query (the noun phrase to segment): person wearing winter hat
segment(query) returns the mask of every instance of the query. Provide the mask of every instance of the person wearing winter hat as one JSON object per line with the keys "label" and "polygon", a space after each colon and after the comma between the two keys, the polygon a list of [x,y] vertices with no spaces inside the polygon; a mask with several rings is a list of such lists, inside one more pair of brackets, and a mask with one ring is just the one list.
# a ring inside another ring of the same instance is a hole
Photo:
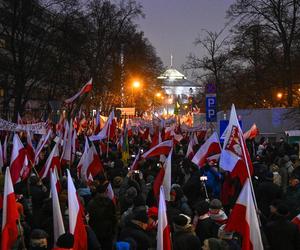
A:
{"label": "person wearing winter hat", "polygon": [[44,250],[48,249],[48,237],[49,237],[47,233],[43,230],[39,229],[35,229],[31,232],[30,239],[30,243],[29,250]]}
{"label": "person wearing winter hat", "polygon": [[150,248],[155,246],[147,232],[148,218],[146,210],[135,211],[132,217],[131,221],[129,221],[121,231],[120,234],[119,241],[126,241],[126,239],[131,238],[136,242],[137,248],[137,249],[142,250],[146,250]]}
{"label": "person wearing winter hat", "polygon": [[204,243],[202,247],[203,250],[228,250],[229,248],[228,249],[228,244],[224,241],[220,239],[214,238],[211,238],[204,240]]}
{"label": "person wearing winter hat", "polygon": [[218,236],[217,235],[217,231],[219,226],[210,218],[209,209],[209,203],[206,201],[199,201],[195,206],[195,215],[193,223],[195,228],[196,235],[199,237],[202,246],[205,239]]}
{"label": "person wearing winter hat", "polygon": [[225,228],[226,224],[225,224],[221,226],[220,227],[218,231],[218,238],[224,241],[228,244],[229,250],[241,250],[241,247],[237,239],[233,237],[233,232],[231,232],[225,231]]}
{"label": "person wearing winter hat", "polygon": [[218,199],[214,199],[210,202],[209,207],[209,213],[210,217],[213,221],[219,225],[222,225],[226,223],[228,218],[227,216],[222,208],[222,204],[220,200]]}
{"label": "person wearing winter hat", "polygon": [[265,228],[265,232],[270,248],[275,250],[278,249],[300,249],[300,236],[297,225],[294,224],[288,220],[289,210],[286,204],[282,203],[277,206],[276,216],[277,214],[277,219],[270,222],[266,224]]}
{"label": "person wearing winter hat", "polygon": [[199,238],[196,235],[193,229],[193,227],[191,223],[191,218],[188,216],[184,214],[180,214],[174,218],[173,223],[174,230],[173,239],[173,249],[176,250],[183,250],[187,249],[192,250],[196,250],[200,249],[201,245]]}
{"label": "person wearing winter hat", "polygon": [[89,202],[87,206],[87,211],[89,215],[89,224],[92,229],[95,233],[99,242],[103,249],[112,249],[112,244],[115,233],[116,225],[117,221],[116,214],[116,209],[114,204],[112,200],[108,198],[106,192],[108,183],[103,182],[105,183],[98,185],[96,189],[97,191],[94,196]]}
{"label": "person wearing winter hat", "polygon": [[74,238],[73,234],[67,233],[63,233],[65,234],[60,235],[58,239],[57,238],[56,247],[52,249],[54,250],[63,250],[72,249],[74,244]]}

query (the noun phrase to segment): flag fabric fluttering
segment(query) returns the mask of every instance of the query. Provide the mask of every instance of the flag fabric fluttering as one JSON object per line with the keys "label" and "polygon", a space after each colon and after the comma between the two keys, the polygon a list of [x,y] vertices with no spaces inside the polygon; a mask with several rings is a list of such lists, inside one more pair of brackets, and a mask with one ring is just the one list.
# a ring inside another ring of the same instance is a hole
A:
{"label": "flag fabric fluttering", "polygon": [[92,77],[81,89],[80,91],[70,98],[65,100],[65,103],[69,104],[73,102],[79,97],[85,93],[87,93],[91,91],[92,89],[93,84],[92,83]]}
{"label": "flag fabric fluttering", "polygon": [[231,232],[235,232],[240,233],[243,239],[242,246],[242,250],[263,250],[263,246],[261,236],[258,219],[251,190],[249,178],[247,178],[242,189],[234,207],[233,208],[227,223],[225,227],[225,231]]}
{"label": "flag fabric fluttering", "polygon": [[13,139],[13,147],[11,155],[10,169],[12,181],[14,185],[15,184],[19,181],[20,181],[20,173],[24,163],[26,152],[26,150],[23,145],[17,133],[15,133]]}
{"label": "flag fabric fluttering", "polygon": [[1,170],[4,166],[4,157],[3,150],[1,142],[1,139],[0,141],[0,168]]}
{"label": "flag fabric fluttering", "polygon": [[83,219],[84,214],[76,192],[76,190],[69,170],[67,170],[68,194],[68,198],[69,220],[69,232],[74,235],[74,244],[73,249],[76,250],[87,250],[87,234]]}
{"label": "flag fabric fluttering", "polygon": [[128,130],[126,124],[126,119],[124,119],[123,130],[123,135],[122,150],[121,149],[122,153],[122,161],[125,163],[127,163],[127,161],[129,158],[129,152],[128,135]]}
{"label": "flag fabric fluttering", "polygon": [[192,159],[194,155],[194,151],[193,148],[195,144],[194,138],[191,136],[190,139],[187,150],[186,155],[185,157],[191,160]]}
{"label": "flag fabric fluttering", "polygon": [[113,138],[115,134],[116,124],[114,110],[113,110],[110,114],[102,129],[97,135],[93,135],[88,138],[92,141],[101,140],[108,138],[106,139],[111,139]]}
{"label": "flag fabric fluttering", "polygon": [[40,178],[43,179],[47,177],[49,175],[50,171],[51,169],[52,171],[55,167],[59,169],[60,167],[60,161],[58,145],[59,145],[60,141],[58,141],[54,146],[50,154],[47,159],[45,164],[39,173]]}
{"label": "flag fabric fluttering", "polygon": [[234,105],[232,105],[229,123],[225,137],[223,147],[220,158],[220,167],[224,170],[231,172],[231,177],[238,177],[241,183],[243,184],[247,178],[251,176],[253,169],[249,153],[246,146],[243,138],[243,134],[239,124]]}
{"label": "flag fabric fluttering", "polygon": [[214,132],[205,142],[199,149],[194,156],[192,160],[192,162],[199,166],[200,168],[204,166],[206,163],[208,158],[209,159],[213,159],[218,160],[220,156],[221,151],[221,147],[218,136],[216,132]]}
{"label": "flag fabric fluttering", "polygon": [[65,233],[65,230],[59,202],[57,186],[56,181],[56,177],[54,172],[51,172],[51,191],[52,203],[53,215],[53,219],[54,239],[55,244],[59,236]]}
{"label": "flag fabric fluttering", "polygon": [[17,205],[14,192],[13,185],[10,173],[7,168],[5,175],[4,189],[3,198],[2,221],[1,245],[1,250],[11,250],[18,237],[18,233],[17,222],[19,220],[19,216],[17,208]]}
{"label": "flag fabric fluttering", "polygon": [[256,125],[255,122],[248,131],[247,131],[243,134],[244,140],[249,139],[253,139],[257,136],[259,135],[259,130]]}
{"label": "flag fabric fluttering", "polygon": [[140,158],[141,154],[141,150],[139,150],[138,153],[135,158],[130,168],[130,170],[133,170],[131,171],[136,170],[138,169],[138,162]]}
{"label": "flag fabric fluttering", "polygon": [[172,250],[171,243],[170,228],[168,224],[166,206],[164,190],[164,189],[161,185],[160,190],[159,204],[158,211],[158,218],[157,237],[157,250]]}
{"label": "flag fabric fluttering", "polygon": [[154,147],[150,149],[142,155],[142,159],[143,157],[144,159],[160,155],[165,155],[169,154],[170,151],[173,146],[173,142],[172,140],[168,140],[160,143]]}

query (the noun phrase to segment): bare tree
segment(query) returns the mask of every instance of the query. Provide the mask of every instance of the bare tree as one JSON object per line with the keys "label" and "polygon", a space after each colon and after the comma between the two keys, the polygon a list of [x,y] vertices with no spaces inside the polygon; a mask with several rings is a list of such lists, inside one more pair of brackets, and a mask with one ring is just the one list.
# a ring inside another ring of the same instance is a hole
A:
{"label": "bare tree", "polygon": [[283,56],[284,76],[284,85],[287,91],[287,102],[288,106],[292,106],[293,102],[293,90],[292,67],[292,53],[291,49],[296,38],[296,34],[299,30],[299,10],[300,0],[236,0],[235,4],[232,4],[228,12],[228,17],[238,21],[237,25],[245,25],[251,23],[256,23],[258,22],[278,37],[281,43]]}

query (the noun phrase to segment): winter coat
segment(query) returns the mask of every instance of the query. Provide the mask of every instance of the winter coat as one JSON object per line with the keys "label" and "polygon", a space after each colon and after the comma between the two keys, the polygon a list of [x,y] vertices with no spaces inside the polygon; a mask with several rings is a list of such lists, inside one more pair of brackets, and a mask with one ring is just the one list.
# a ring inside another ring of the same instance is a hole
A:
{"label": "winter coat", "polygon": [[287,188],[287,192],[285,196],[285,202],[288,207],[289,207],[290,213],[290,218],[292,218],[297,215],[300,211],[300,184],[298,184],[298,185],[294,187],[290,186]]}
{"label": "winter coat", "polygon": [[288,221],[284,218],[280,218],[280,219],[271,222],[266,225],[265,229],[265,233],[271,250],[299,250],[300,248],[300,235],[298,229],[298,227],[294,224]]}
{"label": "winter coat", "polygon": [[218,230],[219,226],[208,216],[210,215],[204,215],[199,218],[196,226],[195,229],[196,234],[199,238],[202,246],[205,239],[216,237],[217,237]]}
{"label": "winter coat", "polygon": [[137,225],[132,222],[129,222],[122,230],[120,234],[119,240],[124,241],[125,241],[129,239],[133,239],[137,245],[137,250],[149,250],[147,249],[151,248],[151,239],[147,232]]}
{"label": "winter coat", "polygon": [[175,231],[173,235],[173,250],[197,250],[201,249],[201,243],[199,239],[192,230],[191,227],[189,227],[185,229],[175,230]]}
{"label": "winter coat", "polygon": [[87,211],[89,214],[89,224],[95,233],[101,245],[104,246],[105,242],[110,240],[114,237],[117,219],[116,221],[116,215],[115,206],[113,202],[108,198],[100,194],[96,194],[94,198],[90,201],[87,207]]}

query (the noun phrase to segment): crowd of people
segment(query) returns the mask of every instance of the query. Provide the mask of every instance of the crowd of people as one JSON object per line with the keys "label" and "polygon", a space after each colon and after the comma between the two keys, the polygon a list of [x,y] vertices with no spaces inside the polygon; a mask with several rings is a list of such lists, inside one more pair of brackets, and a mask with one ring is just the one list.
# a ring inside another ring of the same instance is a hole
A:
{"label": "crowd of people", "polygon": [[[129,138],[129,159],[122,160],[122,148],[118,147],[117,142],[111,139],[106,152],[102,152],[99,142],[94,143],[103,166],[103,171],[86,181],[79,178],[77,169],[81,154],[76,154],[72,163],[62,164],[59,170],[59,203],[66,232],[54,240],[53,212],[50,191],[50,176],[42,179],[39,175],[53,147],[53,143],[48,142],[39,155],[38,161],[28,177],[14,185],[14,189],[20,221],[18,225],[18,238],[12,249],[44,250],[49,249],[73,249],[74,237],[69,231],[69,215],[66,170],[70,170],[84,214],[84,221],[87,234],[87,250],[135,249],[142,250],[157,249],[158,199],[153,190],[153,184],[162,166],[159,157],[139,160],[136,168],[132,169],[130,167],[140,149],[146,150],[150,149],[151,142],[134,133]],[[239,180],[220,168],[217,160],[207,160],[204,166],[200,167],[196,165],[186,156],[190,135],[182,132],[183,139],[174,146],[172,157],[171,186],[170,199],[166,201],[168,225],[170,226],[172,245],[172,250],[217,250],[225,249],[236,250],[241,249],[243,239],[238,233],[226,231],[226,223],[242,187]],[[289,250],[300,249],[300,234],[296,216],[300,213],[300,171],[299,148],[297,144],[293,145],[289,144],[282,139],[278,142],[272,144],[264,137],[258,143],[253,139],[247,142],[254,170],[252,178],[257,204],[262,238],[265,249],[282,249]],[[84,152],[85,137],[79,134],[77,151]],[[4,174],[9,168],[9,163],[3,167],[0,182],[1,194],[3,194]],[[194,146],[195,153],[204,140],[198,136],[199,144]],[[32,141],[34,148],[38,144],[39,136],[35,136]],[[28,141],[25,132],[21,138],[25,146]],[[110,186],[113,191],[113,196],[107,192]]]}

